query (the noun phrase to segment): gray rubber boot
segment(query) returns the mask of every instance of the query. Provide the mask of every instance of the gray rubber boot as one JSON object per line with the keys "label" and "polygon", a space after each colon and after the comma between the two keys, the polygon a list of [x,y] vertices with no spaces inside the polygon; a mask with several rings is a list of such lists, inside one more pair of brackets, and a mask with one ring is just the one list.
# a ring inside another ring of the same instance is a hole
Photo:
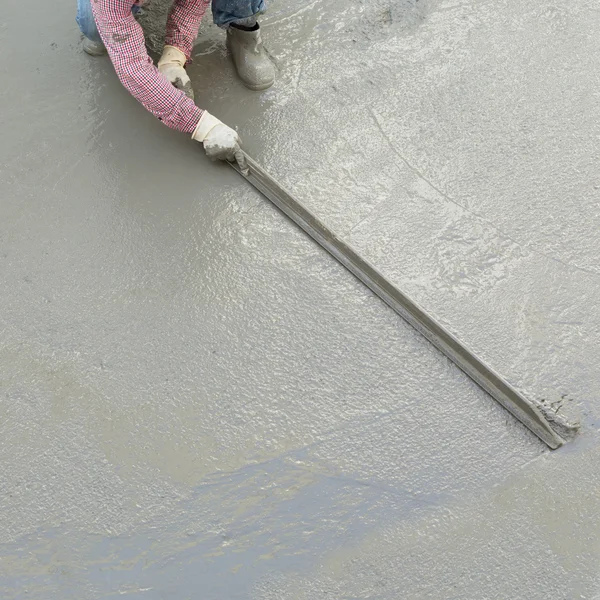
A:
{"label": "gray rubber boot", "polygon": [[103,43],[94,41],[84,36],[83,41],[83,49],[88,55],[97,57],[106,54],[106,49]]}
{"label": "gray rubber boot", "polygon": [[237,71],[240,78],[249,89],[259,91],[267,89],[275,82],[275,68],[263,46],[259,28],[249,31],[230,26],[227,30],[227,45],[232,56]]}

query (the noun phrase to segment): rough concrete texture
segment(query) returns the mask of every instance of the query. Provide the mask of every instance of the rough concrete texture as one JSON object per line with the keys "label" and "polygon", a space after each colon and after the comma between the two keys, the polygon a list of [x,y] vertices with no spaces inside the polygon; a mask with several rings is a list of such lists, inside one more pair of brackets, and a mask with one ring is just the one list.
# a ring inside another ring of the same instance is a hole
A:
{"label": "rough concrete texture", "polygon": [[[168,0],[146,0],[140,7],[136,17],[143,28],[145,33],[146,45],[151,55],[159,56],[163,49],[165,28],[169,10],[172,2]],[[207,17],[202,26],[205,30],[210,21],[210,13],[207,13]]]}
{"label": "rough concrete texture", "polygon": [[523,391],[564,411],[575,405],[584,422],[579,439],[553,454],[227,168],[207,162],[196,144],[156,122],[119,85],[108,61],[82,55],[70,3],[8,3],[0,34],[4,52],[0,118],[5,142],[0,149],[0,490],[0,588],[3,598],[88,599],[92,598],[314,600],[325,598],[498,599],[597,598],[600,594],[598,411],[600,297],[597,232],[599,100],[594,90],[600,9],[590,0],[557,5],[516,2],[392,1],[280,1],[263,21],[265,37],[281,71],[275,88],[261,95],[246,91],[234,77],[219,32],[210,26],[200,38],[191,72],[199,103],[242,131],[249,152],[333,227]]}

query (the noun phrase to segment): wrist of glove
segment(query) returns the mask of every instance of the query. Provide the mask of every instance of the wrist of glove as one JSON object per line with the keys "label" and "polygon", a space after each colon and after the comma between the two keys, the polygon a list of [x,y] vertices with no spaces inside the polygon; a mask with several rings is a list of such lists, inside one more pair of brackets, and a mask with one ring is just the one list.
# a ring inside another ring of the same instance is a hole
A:
{"label": "wrist of glove", "polygon": [[240,143],[240,139],[237,132],[206,111],[205,110],[200,120],[192,135],[193,139],[203,144],[207,156],[212,160],[226,160],[231,162],[236,161],[242,171],[246,173],[248,168],[244,153],[241,149]]}
{"label": "wrist of glove", "polygon": [[160,58],[157,65],[158,70],[177,88],[183,91],[189,98],[194,99],[194,93],[190,79],[184,67],[187,61],[185,54],[180,50],[173,46],[166,45]]}

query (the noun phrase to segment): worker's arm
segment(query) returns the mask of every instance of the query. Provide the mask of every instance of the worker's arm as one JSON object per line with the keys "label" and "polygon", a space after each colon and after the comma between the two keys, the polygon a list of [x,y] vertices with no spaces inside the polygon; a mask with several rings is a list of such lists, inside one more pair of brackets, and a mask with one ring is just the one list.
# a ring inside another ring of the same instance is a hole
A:
{"label": "worker's arm", "polygon": [[142,29],[131,13],[131,0],[93,0],[91,4],[98,30],[106,47],[119,79],[128,91],[148,110],[169,127],[183,132],[192,133],[199,122],[202,112],[184,92],[174,87],[156,68],[147,53]]}
{"label": "worker's arm", "polygon": [[212,0],[174,0],[169,13],[166,26],[165,45],[175,47],[182,51],[188,60],[191,55],[194,42],[197,36],[201,21],[211,1]]}
{"label": "worker's arm", "polygon": [[[201,109],[181,90],[176,88],[154,65],[147,53],[142,29],[131,13],[131,0],[94,0],[91,4],[99,33],[106,47],[119,79],[128,91],[148,110],[169,127],[192,135],[195,140],[202,142],[209,157],[215,159],[242,160],[237,133]],[[185,4],[201,4],[205,7],[204,0],[191,0]]]}
{"label": "worker's arm", "polygon": [[194,99],[194,93],[190,79],[185,69],[185,65],[190,60],[194,41],[197,37],[200,24],[211,0],[174,0],[169,12],[166,27],[165,45],[163,53],[158,63],[158,70],[176,87],[182,90],[189,98]]}

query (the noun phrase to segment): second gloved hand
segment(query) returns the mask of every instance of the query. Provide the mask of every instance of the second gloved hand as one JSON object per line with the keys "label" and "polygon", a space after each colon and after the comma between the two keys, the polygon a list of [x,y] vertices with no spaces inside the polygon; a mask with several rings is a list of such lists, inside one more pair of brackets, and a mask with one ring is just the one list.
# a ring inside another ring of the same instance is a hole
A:
{"label": "second gloved hand", "polygon": [[192,136],[197,141],[203,143],[207,156],[213,160],[226,160],[231,162],[235,161],[243,173],[247,173],[248,169],[247,162],[244,154],[240,146],[240,139],[237,132],[206,111],[205,110]]}
{"label": "second gloved hand", "polygon": [[183,91],[189,98],[194,99],[194,93],[190,79],[184,67],[187,60],[185,54],[180,50],[173,46],[165,45],[162,55],[158,62],[157,68],[175,87]]}

